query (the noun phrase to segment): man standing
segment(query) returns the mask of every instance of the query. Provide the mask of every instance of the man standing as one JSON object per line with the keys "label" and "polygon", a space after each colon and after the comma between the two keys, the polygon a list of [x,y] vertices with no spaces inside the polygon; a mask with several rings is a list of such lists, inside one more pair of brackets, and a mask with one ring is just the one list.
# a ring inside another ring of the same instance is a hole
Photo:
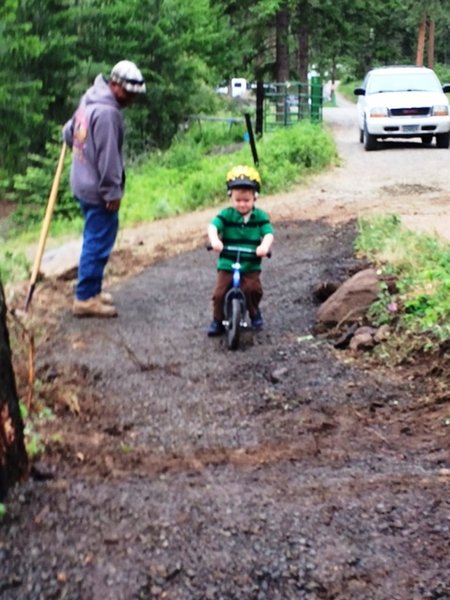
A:
{"label": "man standing", "polygon": [[83,96],[74,115],[66,124],[63,131],[64,140],[73,151],[70,180],[72,192],[79,203],[84,217],[83,241],[78,271],[78,277],[72,312],[76,317],[116,317],[117,313],[110,294],[102,291],[103,274],[116,239],[119,224],[118,213],[124,191],[125,175],[122,151],[124,132],[122,109],[131,104],[146,88],[142,74],[135,64],[127,60],[122,60],[113,67],[109,80],[100,74]]}

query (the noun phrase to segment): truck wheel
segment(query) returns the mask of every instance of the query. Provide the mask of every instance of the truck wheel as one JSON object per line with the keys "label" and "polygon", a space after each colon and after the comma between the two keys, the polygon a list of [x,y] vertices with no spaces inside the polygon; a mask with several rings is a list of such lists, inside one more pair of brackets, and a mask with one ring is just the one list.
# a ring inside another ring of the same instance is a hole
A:
{"label": "truck wheel", "polygon": [[376,149],[377,147],[377,141],[375,136],[371,134],[369,134],[367,130],[367,126],[366,124],[364,130],[363,139],[364,147],[366,151],[372,151]]}
{"label": "truck wheel", "polygon": [[449,147],[450,139],[450,132],[445,132],[447,133],[436,134],[436,144],[437,148],[447,148]]}

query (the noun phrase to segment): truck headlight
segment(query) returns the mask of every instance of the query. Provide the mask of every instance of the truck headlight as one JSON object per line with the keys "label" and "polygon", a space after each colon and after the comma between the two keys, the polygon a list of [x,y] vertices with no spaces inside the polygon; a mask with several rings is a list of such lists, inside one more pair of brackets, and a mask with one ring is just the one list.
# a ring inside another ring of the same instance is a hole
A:
{"label": "truck headlight", "polygon": [[449,107],[446,105],[437,105],[432,107],[432,115],[435,116],[448,116],[449,112]]}
{"label": "truck headlight", "polygon": [[371,118],[384,117],[385,117],[389,116],[387,107],[374,107],[370,109],[370,113],[369,113]]}

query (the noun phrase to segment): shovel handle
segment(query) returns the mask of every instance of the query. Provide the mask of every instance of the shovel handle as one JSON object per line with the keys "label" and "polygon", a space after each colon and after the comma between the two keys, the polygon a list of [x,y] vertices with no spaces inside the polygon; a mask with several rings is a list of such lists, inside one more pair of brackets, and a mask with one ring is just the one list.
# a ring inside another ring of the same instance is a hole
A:
{"label": "shovel handle", "polygon": [[46,210],[41,230],[40,237],[31,275],[29,290],[27,298],[25,311],[27,309],[31,301],[32,294],[34,290],[35,283],[37,279],[43,255],[51,221],[57,197],[58,190],[64,163],[67,146],[65,141],[62,146],[55,174],[52,185]]}

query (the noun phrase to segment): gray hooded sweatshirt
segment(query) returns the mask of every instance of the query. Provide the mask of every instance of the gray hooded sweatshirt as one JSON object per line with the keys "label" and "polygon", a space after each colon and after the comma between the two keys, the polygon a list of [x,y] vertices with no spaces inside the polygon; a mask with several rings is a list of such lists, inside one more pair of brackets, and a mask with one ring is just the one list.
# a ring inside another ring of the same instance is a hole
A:
{"label": "gray hooded sweatshirt", "polygon": [[88,89],[81,99],[78,107],[72,118],[65,125],[63,131],[64,140],[73,151],[70,181],[73,194],[88,204],[99,205],[105,202],[122,199],[125,180],[122,152],[124,129],[123,117],[120,106],[108,85],[107,81],[102,75],[98,75],[95,80],[93,86]]}

